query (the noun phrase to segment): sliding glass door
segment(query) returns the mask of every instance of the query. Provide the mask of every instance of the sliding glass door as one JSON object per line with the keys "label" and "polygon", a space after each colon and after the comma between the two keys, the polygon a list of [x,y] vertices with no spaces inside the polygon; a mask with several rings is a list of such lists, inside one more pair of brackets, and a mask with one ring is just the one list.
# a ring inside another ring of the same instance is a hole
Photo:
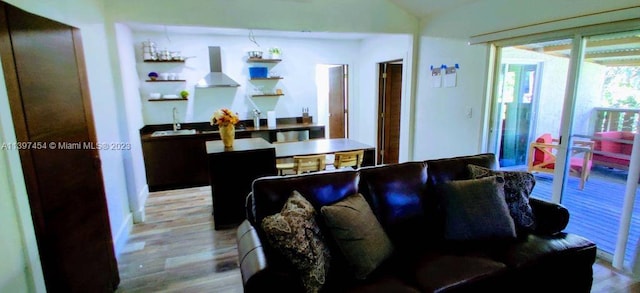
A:
{"label": "sliding glass door", "polygon": [[[552,181],[559,178],[553,176],[555,164],[547,164],[543,163],[545,155],[541,149],[534,149],[532,144],[542,137],[547,137],[551,139],[550,143],[559,138],[560,128],[569,62],[566,56],[546,54],[543,48],[555,46],[571,46],[572,39],[565,39],[553,41],[498,47],[499,72],[496,85],[495,96],[493,104],[491,148],[497,155],[500,165],[504,169],[529,171],[532,166],[539,166],[538,178],[539,184],[534,190],[534,196],[540,198],[548,200],[552,200]],[[557,153],[558,148],[550,150],[553,154]],[[554,159],[547,155],[548,159]]]}
{"label": "sliding glass door", "polygon": [[[640,113],[640,30],[635,30],[589,36],[582,39],[584,48],[579,62],[578,81],[575,93],[571,130],[569,174],[576,174],[584,168],[588,178],[582,189],[577,188],[576,176],[571,176],[560,201],[571,210],[572,218],[566,230],[588,237],[597,243],[601,251],[609,255],[618,254],[625,267],[630,267],[640,238],[640,200],[638,195],[638,185],[632,181],[635,205],[627,208],[625,219],[625,200],[632,154]],[[630,236],[622,243],[617,243],[621,232]]]}
{"label": "sliding glass door", "polygon": [[530,171],[536,175],[533,197],[560,203],[569,209],[571,216],[567,231],[585,236],[597,244],[601,255],[612,259],[615,267],[629,270],[640,246],[640,195],[638,191],[638,173],[631,172],[640,161],[631,159],[635,144],[640,118],[640,30],[614,30],[607,28],[607,33],[568,33],[563,37],[539,36],[496,42],[496,58],[488,150],[497,154],[502,169]]}

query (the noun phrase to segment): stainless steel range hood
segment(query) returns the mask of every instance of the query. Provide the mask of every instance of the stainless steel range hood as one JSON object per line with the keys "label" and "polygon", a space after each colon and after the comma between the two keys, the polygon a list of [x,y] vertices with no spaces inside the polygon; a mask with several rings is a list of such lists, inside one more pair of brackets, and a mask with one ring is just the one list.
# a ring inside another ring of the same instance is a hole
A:
{"label": "stainless steel range hood", "polygon": [[196,87],[204,88],[215,87],[239,87],[240,85],[232,79],[222,72],[221,57],[221,52],[220,47],[214,46],[209,46],[209,54],[210,72],[197,83]]}

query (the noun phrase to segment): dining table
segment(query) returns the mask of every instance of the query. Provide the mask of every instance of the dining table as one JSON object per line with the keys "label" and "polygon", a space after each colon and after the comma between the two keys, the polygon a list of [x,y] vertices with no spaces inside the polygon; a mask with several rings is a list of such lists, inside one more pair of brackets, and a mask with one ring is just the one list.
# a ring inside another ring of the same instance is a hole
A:
{"label": "dining table", "polygon": [[368,166],[375,165],[375,147],[352,139],[344,138],[322,138],[320,139],[314,139],[299,141],[275,143],[272,144],[275,148],[276,159],[290,158],[290,157],[303,155],[332,154],[338,152],[342,152],[360,150],[364,150],[363,166]]}

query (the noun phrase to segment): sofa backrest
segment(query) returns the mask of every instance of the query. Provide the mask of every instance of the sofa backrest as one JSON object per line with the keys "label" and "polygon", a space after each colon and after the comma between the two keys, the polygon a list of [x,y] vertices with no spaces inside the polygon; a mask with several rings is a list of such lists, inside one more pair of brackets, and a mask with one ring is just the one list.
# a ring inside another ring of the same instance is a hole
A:
{"label": "sofa backrest", "polygon": [[398,164],[366,167],[360,168],[360,178],[359,191],[369,202],[375,214],[394,244],[401,246],[408,241],[415,241],[415,234],[406,232],[424,227],[424,214],[423,199],[427,177],[427,169],[424,162],[408,162]]}
{"label": "sofa backrest", "polygon": [[[602,139],[595,139],[594,150],[599,151],[610,153],[617,154],[631,155],[635,133],[627,131],[608,131],[604,132],[598,132],[594,133],[594,137],[604,138]],[[626,142],[618,141],[620,140],[625,140]]]}
{"label": "sofa backrest", "polygon": [[607,140],[608,139],[622,139],[622,132],[618,131],[608,131],[606,132],[598,132],[594,133],[594,136],[603,138],[605,139],[596,139],[594,145],[594,150],[612,153],[621,153],[621,144],[615,141]]}
{"label": "sofa backrest", "polygon": [[428,181],[429,185],[435,185],[453,180],[470,179],[470,174],[466,165],[472,164],[492,169],[496,169],[498,167],[498,163],[494,154],[492,153],[485,153],[483,154],[437,159],[424,161],[426,162],[428,170]]}
{"label": "sofa backrest", "polygon": [[622,132],[621,139],[626,140],[630,143],[620,143],[621,145],[621,153],[627,155],[631,155],[632,152],[634,139],[636,134],[632,132],[628,132],[624,131],[626,132]]}
{"label": "sofa backrest", "polygon": [[247,217],[252,224],[256,227],[260,227],[262,219],[267,216],[280,212],[286,201],[295,189],[303,196],[319,211],[322,206],[334,203],[350,195],[355,194],[358,190],[359,175],[357,171],[349,168],[337,170],[334,172],[320,172],[291,176],[271,176],[259,178],[253,181],[251,196],[247,199]]}
{"label": "sofa backrest", "polygon": [[[264,217],[280,212],[287,199],[295,189],[299,192],[319,211],[322,206],[329,205],[358,192],[362,194],[369,203],[374,213],[395,245],[410,247],[426,244],[415,240],[426,236],[427,244],[435,244],[443,238],[441,213],[435,194],[438,184],[452,180],[468,179],[470,176],[467,165],[473,164],[493,169],[497,168],[498,164],[494,154],[486,153],[477,155],[456,157],[425,161],[365,167],[355,170],[349,168],[332,171],[299,175],[262,177],[253,181],[252,192],[247,199],[247,218],[254,227],[260,227]],[[258,228],[258,234],[262,236],[262,229]]]}

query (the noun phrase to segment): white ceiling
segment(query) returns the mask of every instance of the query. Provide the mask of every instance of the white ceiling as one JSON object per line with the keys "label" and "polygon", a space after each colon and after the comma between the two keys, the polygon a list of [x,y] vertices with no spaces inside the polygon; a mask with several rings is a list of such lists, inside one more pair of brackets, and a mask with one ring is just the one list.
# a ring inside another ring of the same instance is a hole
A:
{"label": "white ceiling", "polygon": [[[141,32],[155,32],[175,34],[192,34],[215,35],[244,36],[249,36],[250,33],[257,37],[303,38],[307,39],[312,38],[320,39],[349,40],[359,40],[371,37],[377,34],[357,33],[318,32],[298,31],[284,31],[266,30],[231,28],[207,27],[179,26],[173,26],[149,24],[132,23],[128,23],[129,27],[134,31]],[[281,0],[284,1],[301,1],[299,0]]]}
{"label": "white ceiling", "polygon": [[[438,13],[469,4],[480,0],[387,0],[409,13],[418,17],[424,17],[434,13]],[[249,29],[225,28],[201,27],[186,27],[145,24],[129,23],[129,25],[134,31],[175,33],[186,34],[208,34],[231,35],[249,35]],[[317,32],[295,31],[281,31],[259,30],[253,30],[253,35],[261,37],[309,38],[330,39],[338,39],[359,40],[368,38],[376,34],[355,33]],[[268,0],[275,1],[310,2],[315,0]]]}
{"label": "white ceiling", "polygon": [[478,0],[389,0],[408,12],[419,17],[424,17],[430,15],[428,14],[437,13],[465,5],[470,3],[480,1]]}

